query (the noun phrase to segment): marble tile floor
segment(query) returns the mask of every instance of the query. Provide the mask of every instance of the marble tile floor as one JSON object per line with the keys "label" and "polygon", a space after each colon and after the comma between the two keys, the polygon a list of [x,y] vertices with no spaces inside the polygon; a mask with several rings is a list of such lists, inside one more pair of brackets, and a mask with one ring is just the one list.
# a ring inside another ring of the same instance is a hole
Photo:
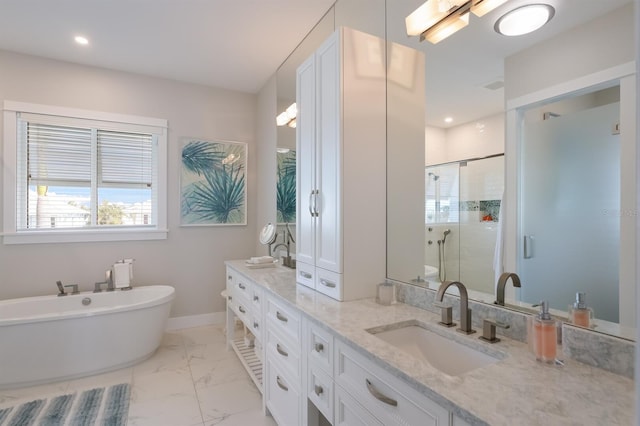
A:
{"label": "marble tile floor", "polygon": [[223,326],[206,326],[167,332],[160,347],[152,357],[134,366],[99,375],[33,387],[8,390],[0,390],[0,408],[39,398],[96,387],[128,382],[132,384],[128,426],[275,426],[273,419],[263,414],[261,395],[251,380],[234,352],[226,349]]}

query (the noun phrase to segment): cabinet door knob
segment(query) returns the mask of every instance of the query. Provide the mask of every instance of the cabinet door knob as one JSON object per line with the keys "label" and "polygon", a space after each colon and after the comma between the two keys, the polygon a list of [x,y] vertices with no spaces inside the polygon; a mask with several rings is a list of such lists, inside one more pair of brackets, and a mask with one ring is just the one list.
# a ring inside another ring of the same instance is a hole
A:
{"label": "cabinet door knob", "polygon": [[256,322],[254,322],[253,325],[254,329],[257,329],[259,326],[260,325]]}
{"label": "cabinet door knob", "polygon": [[276,347],[278,353],[285,357],[288,357],[288,353],[284,350],[281,348],[280,344],[277,344]]}
{"label": "cabinet door knob", "polygon": [[384,403],[395,407],[395,406],[399,405],[397,401],[391,398],[386,396],[379,391],[370,381],[369,379],[365,379],[367,388],[368,390],[375,398]]}
{"label": "cabinet door knob", "polygon": [[316,352],[322,352],[324,349],[324,347],[322,343],[315,343],[314,348]]}
{"label": "cabinet door knob", "polygon": [[322,386],[318,385],[315,385],[314,388],[314,392],[319,396],[323,393],[323,389]]}
{"label": "cabinet door knob", "polygon": [[254,295],[253,299],[254,301],[258,301],[259,299],[260,298],[256,295]]}
{"label": "cabinet door knob", "polygon": [[282,383],[280,376],[277,376],[276,379],[277,385],[282,389],[285,391],[288,391],[288,387]]}
{"label": "cabinet door knob", "polygon": [[288,318],[280,313],[278,310],[276,313],[276,318],[281,321],[284,322],[288,322]]}
{"label": "cabinet door knob", "polygon": [[232,301],[230,300],[232,300],[232,296],[230,294],[228,297],[228,300]]}
{"label": "cabinet door knob", "polygon": [[232,276],[230,275],[228,275],[228,280],[232,280]]}

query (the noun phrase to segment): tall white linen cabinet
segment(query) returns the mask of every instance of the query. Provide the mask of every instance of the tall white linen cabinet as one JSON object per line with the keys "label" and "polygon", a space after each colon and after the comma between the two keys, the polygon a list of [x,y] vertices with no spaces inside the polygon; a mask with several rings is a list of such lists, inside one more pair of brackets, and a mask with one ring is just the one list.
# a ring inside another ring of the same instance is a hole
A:
{"label": "tall white linen cabinet", "polygon": [[386,73],[385,41],[378,37],[345,27],[339,27],[297,70],[297,197],[296,258],[297,262],[296,281],[338,300],[344,301],[374,296],[377,284],[385,280],[386,272]]}

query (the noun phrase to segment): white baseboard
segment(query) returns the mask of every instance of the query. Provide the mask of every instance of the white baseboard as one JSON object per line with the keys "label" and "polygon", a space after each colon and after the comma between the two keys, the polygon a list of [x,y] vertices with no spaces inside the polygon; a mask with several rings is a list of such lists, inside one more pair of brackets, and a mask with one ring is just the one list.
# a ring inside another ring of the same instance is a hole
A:
{"label": "white baseboard", "polygon": [[177,330],[187,328],[209,325],[220,325],[225,323],[225,311],[221,312],[216,312],[212,313],[195,315],[176,317],[169,318],[167,322],[166,330]]}

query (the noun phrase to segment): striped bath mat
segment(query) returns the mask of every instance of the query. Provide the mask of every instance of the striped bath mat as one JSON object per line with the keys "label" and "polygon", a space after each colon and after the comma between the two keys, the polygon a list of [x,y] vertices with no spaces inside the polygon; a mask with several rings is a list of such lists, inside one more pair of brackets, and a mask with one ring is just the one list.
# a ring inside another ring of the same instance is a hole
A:
{"label": "striped bath mat", "polygon": [[12,407],[0,409],[0,425],[5,426],[91,426],[95,425],[110,426],[125,426],[127,422],[129,406],[130,386],[127,382],[106,388],[102,387],[75,393],[60,395],[45,399],[38,399]]}

